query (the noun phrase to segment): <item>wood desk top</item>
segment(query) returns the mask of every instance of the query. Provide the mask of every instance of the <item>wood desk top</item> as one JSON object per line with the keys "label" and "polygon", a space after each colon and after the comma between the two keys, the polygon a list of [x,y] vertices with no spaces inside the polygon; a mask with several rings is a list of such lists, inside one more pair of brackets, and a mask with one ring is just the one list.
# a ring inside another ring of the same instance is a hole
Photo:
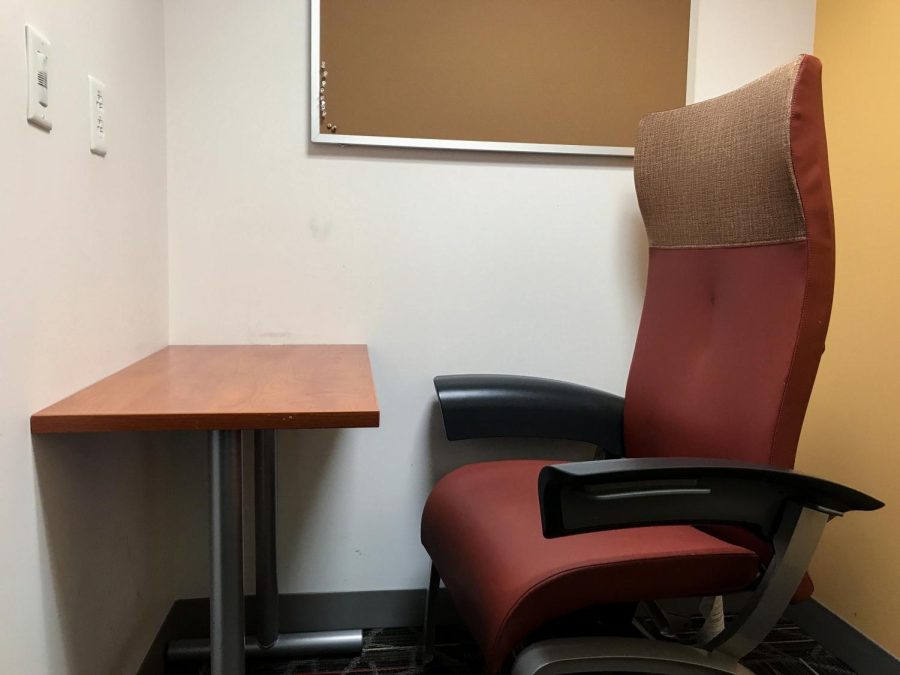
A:
{"label": "wood desk top", "polygon": [[288,429],[378,427],[379,412],[366,345],[317,345],[255,346],[169,346],[32,415],[31,433],[179,430]]}

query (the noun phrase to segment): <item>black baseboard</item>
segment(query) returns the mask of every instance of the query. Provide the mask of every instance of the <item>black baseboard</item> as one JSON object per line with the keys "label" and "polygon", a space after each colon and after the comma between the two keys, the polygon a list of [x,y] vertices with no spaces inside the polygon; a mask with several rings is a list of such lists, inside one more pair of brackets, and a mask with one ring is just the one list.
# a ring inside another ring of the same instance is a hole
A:
{"label": "black baseboard", "polygon": [[818,642],[861,675],[900,675],[900,660],[813,598],[788,609],[786,615]]}
{"label": "black baseboard", "polygon": [[[421,625],[424,615],[425,589],[408,590],[280,595],[280,626],[283,633],[361,628],[404,627]],[[832,653],[862,675],[900,675],[900,661],[831,611],[812,599],[788,609],[787,616]],[[137,675],[164,675],[166,646],[171,640],[209,637],[209,600],[205,598],[179,600],[174,603],[158,632],[139,670]],[[438,621],[443,624],[459,624],[459,617],[443,587],[438,596]],[[697,599],[663,601],[663,606],[670,611],[687,615],[696,613]],[[255,633],[255,597],[249,596],[245,600],[247,633]],[[746,593],[726,598],[726,608],[741,607]]]}
{"label": "black baseboard", "polygon": [[[197,618],[188,606],[182,605],[191,601],[180,600],[175,602],[168,612],[138,670],[136,675],[164,675],[166,663],[166,648],[168,643],[174,640],[191,637],[205,637],[209,635],[196,627]],[[208,630],[209,619],[206,615],[205,624]]]}

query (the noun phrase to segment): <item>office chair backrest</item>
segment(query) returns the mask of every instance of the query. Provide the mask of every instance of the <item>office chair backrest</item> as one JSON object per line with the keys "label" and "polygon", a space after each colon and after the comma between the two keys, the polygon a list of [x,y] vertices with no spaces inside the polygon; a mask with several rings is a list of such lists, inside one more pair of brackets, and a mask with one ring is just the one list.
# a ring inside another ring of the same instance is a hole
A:
{"label": "office chair backrest", "polygon": [[806,55],[731,93],[681,109],[651,114],[641,121],[635,156],[635,183],[650,245],[646,296],[625,398],[625,443],[628,456],[682,456],[726,458],[792,467],[803,419],[824,345],[832,302],[834,275],[833,218],[821,94],[821,62]]}

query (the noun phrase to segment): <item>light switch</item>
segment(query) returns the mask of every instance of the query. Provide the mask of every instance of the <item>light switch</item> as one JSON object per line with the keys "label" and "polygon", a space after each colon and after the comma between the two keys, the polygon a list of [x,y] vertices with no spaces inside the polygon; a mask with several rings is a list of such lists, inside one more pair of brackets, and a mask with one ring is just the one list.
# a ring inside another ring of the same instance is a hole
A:
{"label": "light switch", "polygon": [[28,97],[27,120],[33,124],[49,131],[52,127],[50,112],[49,72],[51,64],[50,42],[31,26],[26,25],[26,45],[28,80]]}
{"label": "light switch", "polygon": [[105,157],[107,153],[106,132],[106,87],[101,81],[89,75],[90,119],[90,148],[92,153]]}

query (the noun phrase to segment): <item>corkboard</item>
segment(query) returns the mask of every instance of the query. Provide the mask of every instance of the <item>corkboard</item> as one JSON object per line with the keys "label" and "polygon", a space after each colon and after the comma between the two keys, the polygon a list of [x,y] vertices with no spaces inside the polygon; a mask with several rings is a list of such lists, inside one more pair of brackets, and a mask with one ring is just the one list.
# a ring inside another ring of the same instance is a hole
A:
{"label": "corkboard", "polygon": [[685,105],[691,0],[319,0],[319,57],[327,72],[324,96],[326,117],[317,119],[320,134],[331,134],[328,124],[336,125],[339,135],[563,145],[633,147],[639,117],[648,112]]}

